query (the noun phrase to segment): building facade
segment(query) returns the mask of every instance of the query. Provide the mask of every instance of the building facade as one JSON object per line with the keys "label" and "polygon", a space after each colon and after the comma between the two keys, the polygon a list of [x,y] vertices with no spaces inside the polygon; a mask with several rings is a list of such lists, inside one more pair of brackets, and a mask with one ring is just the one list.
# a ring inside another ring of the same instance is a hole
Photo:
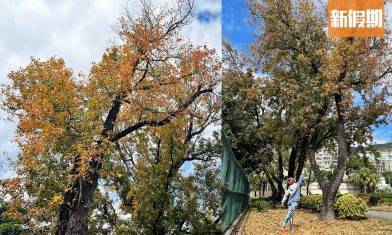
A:
{"label": "building facade", "polygon": [[[392,172],[392,150],[380,150],[379,152],[380,156],[376,158],[372,152],[368,151],[366,152],[366,156],[373,165],[377,168],[380,173],[388,172]],[[337,163],[337,150],[332,150],[334,151],[323,149],[321,149],[316,155],[316,161],[320,167],[321,169],[326,170],[332,169]],[[359,156],[363,156],[362,152],[361,154],[360,152]]]}
{"label": "building facade", "polygon": [[322,149],[316,153],[316,156],[315,156],[317,164],[319,165],[321,169],[326,170],[332,169],[337,163],[337,152],[336,150],[332,151],[324,148]]}
{"label": "building facade", "polygon": [[[375,155],[371,152],[366,152],[366,156],[373,165],[376,166],[377,170],[381,173],[387,172],[391,172],[392,170],[392,150],[381,150],[383,151],[379,151],[380,156],[379,157],[375,157]],[[362,157],[364,155],[362,154],[358,154]]]}

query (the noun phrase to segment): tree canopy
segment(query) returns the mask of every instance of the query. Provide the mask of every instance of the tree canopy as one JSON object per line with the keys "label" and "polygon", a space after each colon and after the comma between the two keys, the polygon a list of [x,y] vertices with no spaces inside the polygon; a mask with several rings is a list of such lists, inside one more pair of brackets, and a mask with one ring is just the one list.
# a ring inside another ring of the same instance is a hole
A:
{"label": "tree canopy", "polygon": [[[75,74],[59,56],[44,61],[34,57],[26,67],[8,73],[10,84],[2,87],[3,100],[2,107],[17,124],[14,140],[19,146],[20,152],[16,162],[17,176],[4,181],[4,194],[11,198],[7,212],[10,217],[29,221],[28,225],[33,231],[54,232],[61,234],[86,234],[89,227],[93,230],[99,226],[122,230],[129,225],[129,217],[117,215],[119,212],[130,215],[133,225],[128,231],[162,233],[176,229],[203,229],[198,223],[211,230],[217,216],[217,204],[211,197],[216,192],[205,188],[215,188],[216,169],[212,163],[216,157],[216,139],[203,137],[206,128],[217,122],[220,104],[217,93],[220,65],[216,52],[204,46],[195,46],[181,35],[181,29],[190,22],[194,14],[194,1],[179,1],[177,5],[162,5],[157,11],[156,5],[148,1],[141,1],[138,14],[124,13],[117,24],[119,43],[108,47],[99,62],[93,64],[88,74]],[[180,171],[185,162],[199,161],[194,174],[183,176]],[[206,192],[184,198],[183,194],[190,194],[195,187]],[[113,202],[118,196],[120,203]],[[203,173],[207,175],[205,179],[201,177]],[[206,218],[202,216],[207,214],[211,217]],[[202,223],[210,219],[211,223]],[[178,205],[178,200],[185,200]]]}

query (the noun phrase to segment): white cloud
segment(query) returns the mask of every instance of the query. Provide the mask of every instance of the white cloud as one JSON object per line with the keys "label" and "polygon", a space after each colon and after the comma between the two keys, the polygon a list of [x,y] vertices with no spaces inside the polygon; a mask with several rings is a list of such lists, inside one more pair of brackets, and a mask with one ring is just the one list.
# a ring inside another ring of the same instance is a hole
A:
{"label": "white cloud", "polygon": [[[47,59],[52,56],[58,56],[64,59],[67,66],[72,68],[75,73],[82,72],[87,73],[93,61],[98,61],[106,47],[115,39],[113,28],[128,2],[128,9],[132,10],[137,1],[131,0],[70,0],[64,1],[42,0],[2,0],[0,10],[0,84],[7,83],[6,75],[11,71],[26,66],[31,56],[43,59]],[[184,30],[184,34],[188,36],[195,44],[206,44],[211,48],[216,48],[220,54],[221,32],[221,21],[219,17],[209,23],[202,23],[195,20]],[[18,153],[15,144],[10,141],[12,137],[14,128],[10,127],[10,123],[2,120],[0,124],[0,178],[5,177],[4,154],[5,150],[14,156]],[[196,0],[197,11],[221,12],[221,0]],[[0,113],[0,117],[4,118],[4,114]]]}

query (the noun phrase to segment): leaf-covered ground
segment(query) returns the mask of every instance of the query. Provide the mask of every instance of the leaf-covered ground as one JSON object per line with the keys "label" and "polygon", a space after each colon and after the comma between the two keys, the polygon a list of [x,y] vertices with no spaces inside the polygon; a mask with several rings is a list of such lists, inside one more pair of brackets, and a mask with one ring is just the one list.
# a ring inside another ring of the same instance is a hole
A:
{"label": "leaf-covered ground", "polygon": [[[319,219],[318,214],[309,212],[304,210],[298,210],[295,215],[294,219],[295,229],[292,234],[310,234],[308,235],[318,234],[392,234],[392,221],[383,221],[371,219],[355,220],[336,219],[330,222],[321,222]],[[251,210],[245,220],[241,229],[241,233],[246,235],[257,234],[279,234],[279,229],[286,212],[284,209],[279,209],[271,210],[273,209],[263,212],[259,212],[255,210]],[[286,234],[290,234],[289,226],[286,226]]]}

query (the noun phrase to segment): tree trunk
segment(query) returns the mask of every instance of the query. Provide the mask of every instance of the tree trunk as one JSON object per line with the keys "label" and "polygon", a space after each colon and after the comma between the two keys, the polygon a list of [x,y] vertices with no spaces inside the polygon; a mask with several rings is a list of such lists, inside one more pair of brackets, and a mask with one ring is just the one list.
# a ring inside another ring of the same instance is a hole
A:
{"label": "tree trunk", "polygon": [[[99,172],[102,166],[102,155],[95,155],[90,159],[88,166],[88,172],[84,175],[79,175],[80,160],[79,157],[76,158],[74,167],[71,173],[78,177],[74,181],[71,188],[64,193],[63,201],[60,207],[58,216],[59,220],[57,226],[56,234],[60,235],[67,234],[71,235],[76,234],[81,235],[88,234],[88,211],[90,203],[93,201],[94,193],[98,185]],[[108,138],[108,133],[112,131],[114,127],[114,123],[120,110],[121,104],[121,96],[117,96],[114,100],[103,125],[103,129],[100,138]],[[92,144],[98,150],[102,140],[95,140]]]}
{"label": "tree trunk", "polygon": [[275,186],[274,187],[272,182],[272,186],[270,183],[272,194],[272,196],[271,194],[273,204],[272,205],[273,208],[276,208],[276,204],[278,200],[277,199],[277,192]]}
{"label": "tree trunk", "polygon": [[[327,184],[316,162],[315,158],[315,154],[316,150],[312,149],[310,159],[311,165],[320,185],[322,189],[323,195],[323,204],[321,210],[321,220],[326,221],[330,220],[334,218],[334,201],[338,190],[343,178],[347,163],[348,155],[347,137],[345,128],[345,124],[343,107],[342,103],[343,101],[343,97],[341,93],[338,93],[334,95],[335,101],[338,119],[337,120],[337,131],[338,161],[337,165],[335,169],[332,174],[331,178]],[[316,145],[318,133],[317,132],[312,141],[312,145]]]}
{"label": "tree trunk", "polygon": [[283,200],[282,199],[285,191],[283,186],[281,181],[280,183],[278,183],[277,199],[277,201]]}
{"label": "tree trunk", "polygon": [[60,235],[67,234],[65,235],[82,234],[80,235],[88,234],[88,209],[91,201],[93,200],[94,192],[96,190],[98,183],[98,173],[101,166],[101,162],[94,160],[90,164],[92,170],[85,175],[77,178],[74,181],[72,188],[65,192],[63,201],[59,209],[59,220],[57,229],[56,234]]}
{"label": "tree trunk", "polygon": [[[264,171],[266,175],[272,182],[273,187],[276,189],[276,193],[275,196],[274,201],[279,201],[283,198],[284,190],[282,183],[282,179],[278,178],[272,171],[269,167],[269,165],[263,165],[263,171]],[[274,184],[275,181],[277,184],[277,190]]]}
{"label": "tree trunk", "polygon": [[284,175],[283,174],[283,157],[281,152],[279,149],[278,154],[278,165],[279,175],[277,183],[278,185],[278,199],[280,200],[282,199],[284,194],[283,179]]}
{"label": "tree trunk", "polygon": [[[320,213],[320,217],[322,221],[327,221],[332,219],[335,217],[334,212],[334,199],[338,188],[340,184],[341,180],[338,179],[334,180],[334,174],[332,177],[330,181],[326,183],[326,180],[322,172],[317,164],[315,157],[316,150],[315,143],[316,138],[313,138],[312,145],[312,147],[309,155],[310,163],[318,182],[320,187],[322,190],[322,198],[323,200]],[[334,187],[331,187],[331,182],[334,182]],[[339,164],[337,167],[340,168]],[[317,136],[317,133],[314,135]],[[345,168],[346,167],[344,167],[343,172]],[[336,187],[337,184],[337,189]]]}
{"label": "tree trunk", "polygon": [[301,146],[300,153],[298,159],[298,164],[296,174],[296,180],[298,180],[300,176],[301,175],[307,159],[307,151],[308,145],[307,147],[308,142],[308,138],[309,137],[305,136],[302,141]]}
{"label": "tree trunk", "polygon": [[278,163],[279,177],[282,182],[284,177],[283,170],[283,157],[281,152],[279,149],[278,154]]}
{"label": "tree trunk", "polygon": [[311,180],[311,175],[312,171],[313,170],[309,169],[309,175],[307,183],[307,187],[306,192],[307,190],[307,195],[309,195],[309,191]]}
{"label": "tree trunk", "polygon": [[298,149],[298,143],[297,143],[292,147],[291,152],[289,157],[288,170],[288,177],[293,177],[295,172],[295,165]]}
{"label": "tree trunk", "polygon": [[178,163],[175,162],[174,157],[174,144],[172,139],[170,136],[170,149],[169,147],[170,154],[170,158],[171,162],[170,167],[168,173],[165,178],[164,191],[158,202],[159,209],[158,210],[157,216],[155,219],[155,223],[154,223],[152,231],[154,235],[162,235],[166,234],[165,231],[165,227],[163,217],[166,211],[166,206],[168,202],[169,190],[170,185],[173,177],[177,173],[180,168],[182,164]]}
{"label": "tree trunk", "polygon": [[265,169],[265,166],[263,170],[266,176],[268,182],[271,188],[272,195],[271,196],[273,202],[273,206],[274,208],[277,201],[277,190],[275,186],[273,181],[268,173]]}
{"label": "tree trunk", "polygon": [[329,221],[335,218],[334,207],[334,198],[330,197],[330,194],[324,193],[323,191],[323,203],[321,207],[321,211],[320,216],[322,221]]}

